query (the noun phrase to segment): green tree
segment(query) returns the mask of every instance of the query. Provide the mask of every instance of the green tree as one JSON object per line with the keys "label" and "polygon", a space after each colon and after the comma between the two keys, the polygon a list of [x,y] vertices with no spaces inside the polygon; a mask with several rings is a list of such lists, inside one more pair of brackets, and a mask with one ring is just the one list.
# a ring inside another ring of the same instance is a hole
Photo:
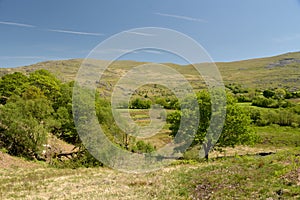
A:
{"label": "green tree", "polygon": [[5,104],[8,99],[14,94],[16,94],[21,95],[22,91],[23,93],[28,84],[28,77],[19,72],[16,72],[12,74],[8,74],[4,76],[0,79],[0,102],[1,104]]}
{"label": "green tree", "polygon": [[246,144],[250,145],[255,143],[257,141],[258,137],[254,132],[254,131],[250,126],[251,121],[250,117],[247,113],[242,107],[238,106],[234,100],[231,100],[227,105],[225,123],[223,129],[223,131],[218,141],[217,145],[221,147],[225,147],[227,146],[234,147],[237,145]]}
{"label": "green tree", "polygon": [[143,100],[139,98],[138,98],[134,99],[134,100],[130,102],[130,109],[149,109],[151,106],[151,101],[149,100]]}
{"label": "green tree", "polygon": [[267,98],[271,98],[274,97],[275,93],[274,91],[270,90],[264,90],[263,92],[263,96]]}
{"label": "green tree", "polygon": [[[228,146],[234,147],[235,145],[244,144],[252,144],[258,140],[258,138],[250,126],[251,120],[247,114],[245,110],[237,105],[235,99],[231,96],[227,94],[227,102],[225,122],[222,133],[217,142],[213,139],[217,139],[213,136],[206,136],[212,114],[217,115],[223,113],[219,111],[212,113],[211,108],[211,101],[209,93],[205,91],[202,91],[197,94],[197,98],[199,106],[200,121],[197,132],[192,143],[191,147],[195,145],[202,145],[202,150],[203,148],[205,154],[205,158],[208,159],[208,154],[211,149],[213,144],[216,142],[216,146],[221,148]],[[196,113],[190,111],[186,114],[184,110],[182,111],[177,111],[173,113],[168,116],[167,120],[170,124],[171,135],[175,136],[179,129],[181,121],[182,116],[186,115],[190,116]],[[217,126],[220,124],[214,124]]]}
{"label": "green tree", "polygon": [[54,134],[61,139],[69,143],[76,145],[80,145],[81,141],[80,140],[74,123],[72,105],[72,93],[74,82],[70,82],[70,83],[61,84],[59,93],[61,94],[52,102],[52,106],[55,112],[54,117],[57,122],[57,126],[53,128],[53,134]]}
{"label": "green tree", "polygon": [[[53,122],[52,116],[53,110],[49,101],[41,94],[37,94],[34,98],[23,98],[16,96],[8,101],[4,106],[0,107],[0,140],[2,143],[3,147],[7,149],[10,154],[20,156],[24,156],[30,158],[37,158],[42,148],[42,145],[46,143],[47,133],[49,132],[54,121]],[[25,91],[22,95],[28,97],[27,92],[33,94],[32,89],[28,89],[31,91]]]}
{"label": "green tree", "polygon": [[286,91],[283,89],[281,88],[279,88],[275,90],[274,98],[279,99],[284,99],[286,95]]}
{"label": "green tree", "polygon": [[155,148],[149,143],[144,142],[143,140],[139,140],[141,141],[137,141],[132,150],[133,151],[139,153],[150,153],[156,150],[155,149]]}
{"label": "green tree", "polygon": [[47,98],[54,101],[61,96],[60,88],[61,84],[61,82],[53,75],[48,71],[43,69],[39,70],[38,70],[30,74],[29,79],[30,85],[32,85],[38,87],[44,93]]}

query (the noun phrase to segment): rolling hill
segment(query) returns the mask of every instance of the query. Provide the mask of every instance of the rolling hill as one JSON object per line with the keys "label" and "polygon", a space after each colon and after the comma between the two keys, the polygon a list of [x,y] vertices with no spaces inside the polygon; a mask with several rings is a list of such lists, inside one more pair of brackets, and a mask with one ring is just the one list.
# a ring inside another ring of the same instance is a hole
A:
{"label": "rolling hill", "polygon": [[[273,88],[285,88],[291,91],[296,91],[300,90],[300,52],[293,52],[271,57],[253,59],[231,62],[217,62],[216,64],[221,74],[225,84],[238,84],[246,88],[264,89]],[[46,69],[53,73],[60,79],[63,81],[69,81],[73,80],[84,59],[72,59],[70,60],[64,60],[40,62],[32,65],[14,68],[0,68],[0,76],[18,71],[20,72],[29,73],[38,69]],[[132,68],[146,63],[145,62],[127,61],[115,61],[109,66],[100,82],[98,86],[103,91],[104,95],[111,92],[115,83]],[[169,66],[181,73],[191,82],[195,89],[203,88],[204,84],[203,80],[201,80],[192,65],[181,65],[166,63],[165,65]]]}

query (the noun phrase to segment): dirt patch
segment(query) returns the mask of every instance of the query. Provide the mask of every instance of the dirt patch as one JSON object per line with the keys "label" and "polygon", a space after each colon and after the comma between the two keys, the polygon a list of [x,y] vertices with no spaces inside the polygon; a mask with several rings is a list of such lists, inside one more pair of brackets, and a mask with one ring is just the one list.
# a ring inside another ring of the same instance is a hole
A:
{"label": "dirt patch", "polygon": [[59,153],[64,152],[71,152],[75,147],[76,146],[67,143],[62,140],[59,139],[55,136],[51,134],[48,138],[48,143],[52,148],[55,152]]}
{"label": "dirt patch", "polygon": [[204,199],[212,199],[214,195],[214,193],[226,188],[228,190],[235,190],[240,187],[239,186],[238,184],[218,183],[220,184],[214,183],[212,183],[206,180],[205,179],[202,183],[197,185],[194,191],[193,200]]}
{"label": "dirt patch", "polygon": [[24,160],[21,158],[14,157],[2,152],[0,152],[0,168],[28,168],[35,167],[39,166],[39,164]]}
{"label": "dirt patch", "polygon": [[295,185],[300,186],[300,168],[296,169],[298,170],[294,170],[288,173],[283,176],[282,177],[288,186],[289,185]]}
{"label": "dirt patch", "polygon": [[62,140],[59,139],[55,136],[51,134],[48,137],[48,139],[47,144],[43,144],[44,148],[41,155],[41,160],[48,162],[46,163],[50,163],[52,162],[52,158],[57,157],[57,155],[64,154],[72,152],[76,149],[75,146],[67,143]]}

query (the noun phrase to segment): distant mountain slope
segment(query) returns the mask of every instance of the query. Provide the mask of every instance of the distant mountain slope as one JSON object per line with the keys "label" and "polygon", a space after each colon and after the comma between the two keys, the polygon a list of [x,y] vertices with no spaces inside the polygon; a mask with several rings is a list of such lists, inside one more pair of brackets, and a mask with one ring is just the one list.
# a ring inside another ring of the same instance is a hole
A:
{"label": "distant mountain slope", "polygon": [[248,87],[265,89],[268,88],[283,87],[293,91],[300,89],[300,52],[296,52],[294,53],[289,53],[271,57],[247,60],[243,61],[232,62],[226,63],[217,63],[218,67],[222,74],[224,81],[227,83],[235,82],[244,85]]}
{"label": "distant mountain slope", "polygon": [[[216,63],[226,84],[233,83],[240,84],[245,87],[261,89],[283,87],[293,91],[300,90],[300,52],[294,52],[271,57],[262,58],[239,61],[231,62],[220,62]],[[70,81],[74,79],[79,68],[83,60],[81,59],[70,59],[72,60],[49,61],[39,63],[28,66],[13,68],[0,68],[0,76],[17,71],[29,73],[38,69],[46,69],[50,71],[63,81]],[[105,90],[110,91],[112,86],[117,82],[120,77],[133,67],[146,63],[143,62],[129,61],[116,61],[108,68],[99,85],[107,88]],[[190,65],[185,65],[185,66],[167,63],[167,65],[175,69],[187,77],[196,88],[203,87],[203,81],[200,81],[195,69]]]}
{"label": "distant mountain slope", "polygon": [[74,80],[74,79],[79,68],[83,60],[81,59],[70,59],[72,60],[68,60],[48,61],[42,62],[27,66],[20,67],[14,68],[0,68],[0,76],[2,76],[8,73],[18,72],[22,72],[28,74],[36,70],[40,69],[44,69],[48,70],[54,74],[63,81],[69,81]]}

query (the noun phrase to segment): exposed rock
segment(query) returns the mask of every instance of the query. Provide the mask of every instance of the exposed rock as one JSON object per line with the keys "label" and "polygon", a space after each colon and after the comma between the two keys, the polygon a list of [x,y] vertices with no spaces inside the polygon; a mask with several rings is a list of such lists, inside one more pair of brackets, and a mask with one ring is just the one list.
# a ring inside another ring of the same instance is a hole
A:
{"label": "exposed rock", "polygon": [[290,64],[296,63],[300,63],[300,59],[290,58],[284,58],[286,59],[282,59],[277,62],[269,64],[264,68],[271,69],[275,67],[283,67]]}

